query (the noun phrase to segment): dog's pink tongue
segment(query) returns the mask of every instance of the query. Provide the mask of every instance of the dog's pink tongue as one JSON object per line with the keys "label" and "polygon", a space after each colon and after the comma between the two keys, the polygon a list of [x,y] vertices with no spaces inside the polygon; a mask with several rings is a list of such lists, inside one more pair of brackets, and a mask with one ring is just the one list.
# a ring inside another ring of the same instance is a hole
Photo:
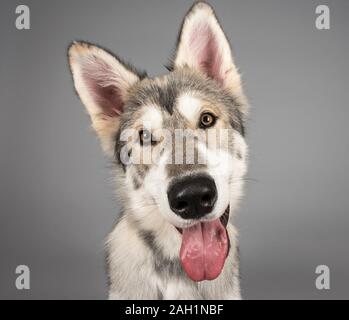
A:
{"label": "dog's pink tongue", "polygon": [[212,280],[219,276],[223,267],[228,251],[228,238],[226,230],[220,221],[220,218],[213,221],[199,223],[189,228],[183,229],[182,238],[182,243],[180,251],[180,260],[185,271],[190,278],[195,281]]}

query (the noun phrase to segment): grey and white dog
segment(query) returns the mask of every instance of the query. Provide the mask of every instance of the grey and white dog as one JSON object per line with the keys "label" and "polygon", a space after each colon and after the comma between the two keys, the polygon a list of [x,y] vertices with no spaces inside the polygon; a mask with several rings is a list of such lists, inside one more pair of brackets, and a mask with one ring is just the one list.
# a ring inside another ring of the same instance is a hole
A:
{"label": "grey and white dog", "polygon": [[[244,122],[248,108],[247,101],[242,89],[241,79],[234,61],[229,43],[211,7],[204,2],[196,2],[184,18],[170,72],[160,77],[152,78],[123,63],[120,59],[101,48],[84,42],[73,42],[68,53],[75,89],[91,117],[92,125],[100,139],[104,150],[114,161],[117,193],[122,209],[119,220],[107,240],[109,283],[109,299],[240,299],[239,268],[237,249],[237,231],[233,224],[233,215],[242,196],[243,183],[247,165],[247,147],[244,137]],[[145,161],[145,150],[157,155],[156,161]],[[192,137],[194,157],[190,157],[187,144]],[[217,144],[217,133],[228,132]],[[178,140],[179,131],[190,133]],[[177,161],[178,153],[183,161]]]}

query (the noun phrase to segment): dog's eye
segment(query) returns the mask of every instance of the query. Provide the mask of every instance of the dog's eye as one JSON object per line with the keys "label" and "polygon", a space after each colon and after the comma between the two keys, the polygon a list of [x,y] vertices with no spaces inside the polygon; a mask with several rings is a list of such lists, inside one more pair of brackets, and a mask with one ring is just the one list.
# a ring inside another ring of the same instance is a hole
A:
{"label": "dog's eye", "polygon": [[212,113],[208,112],[205,112],[201,114],[200,118],[200,122],[199,124],[200,128],[207,128],[211,127],[215,124],[216,120],[216,118]]}
{"label": "dog's eye", "polygon": [[153,136],[149,130],[145,129],[141,129],[139,132],[139,140],[141,145],[155,145],[157,143],[153,138]]}

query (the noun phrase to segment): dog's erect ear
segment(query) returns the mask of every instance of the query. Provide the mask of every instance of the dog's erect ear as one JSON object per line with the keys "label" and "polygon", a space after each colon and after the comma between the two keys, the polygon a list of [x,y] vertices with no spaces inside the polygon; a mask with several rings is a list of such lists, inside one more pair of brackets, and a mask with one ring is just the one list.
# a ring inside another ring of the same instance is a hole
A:
{"label": "dog's erect ear", "polygon": [[228,41],[218,21],[212,8],[207,4],[203,2],[197,2],[190,10],[184,19],[178,42],[177,52],[174,61],[174,68],[187,66],[193,68],[202,72],[215,80],[226,88],[237,94],[242,93],[241,82],[240,76],[234,62],[230,46]]}
{"label": "dog's erect ear", "polygon": [[125,99],[128,91],[130,87],[140,80],[139,76],[115,57],[99,47],[83,42],[74,42],[70,47],[68,51],[69,62],[74,81],[75,88],[79,96],[86,108],[91,118],[93,127],[97,133],[101,140],[103,148],[109,154],[113,152],[115,135],[117,131],[119,122],[119,116],[123,111]]}

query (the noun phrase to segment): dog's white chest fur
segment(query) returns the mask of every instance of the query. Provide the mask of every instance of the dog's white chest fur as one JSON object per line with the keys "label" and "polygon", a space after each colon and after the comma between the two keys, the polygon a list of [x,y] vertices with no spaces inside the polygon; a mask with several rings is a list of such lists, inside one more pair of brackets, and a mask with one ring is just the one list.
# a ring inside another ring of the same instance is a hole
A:
{"label": "dog's white chest fur", "polygon": [[[187,277],[184,272],[179,269],[181,267],[178,260],[164,257],[163,255],[178,256],[180,243],[174,246],[165,248],[157,249],[168,251],[160,253],[153,251],[140,236],[139,231],[126,219],[122,219],[109,236],[107,244],[108,248],[109,276],[110,281],[109,294],[109,299],[172,299],[176,300],[199,299],[240,299],[239,271],[236,248],[236,229],[230,224],[227,228],[231,244],[231,248],[223,269],[221,274],[217,279],[210,281],[194,282]],[[154,241],[161,241],[161,238]],[[160,262],[155,260],[160,258]]]}

